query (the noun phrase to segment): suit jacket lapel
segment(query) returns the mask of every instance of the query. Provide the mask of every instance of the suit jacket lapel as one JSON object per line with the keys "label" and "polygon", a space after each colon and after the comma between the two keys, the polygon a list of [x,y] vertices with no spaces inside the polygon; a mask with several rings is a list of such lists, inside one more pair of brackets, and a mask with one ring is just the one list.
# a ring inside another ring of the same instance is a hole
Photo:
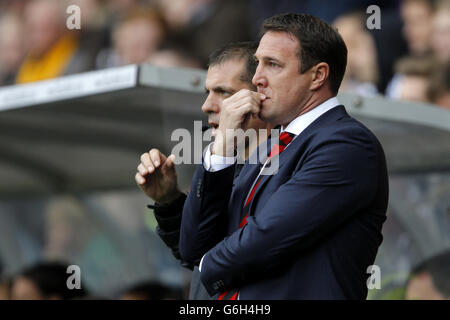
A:
{"label": "suit jacket lapel", "polygon": [[[339,105],[323,114],[309,125],[306,129],[301,132],[299,136],[295,138],[283,152],[279,154],[278,167],[278,172],[285,163],[287,158],[288,159],[293,156],[305,141],[306,137],[312,133],[328,123],[334,122],[343,117],[348,115],[343,105]],[[252,210],[256,201],[258,194],[260,194],[264,188],[265,185],[270,179],[273,175],[263,175],[259,184],[249,208],[249,215],[252,215],[253,211]]]}
{"label": "suit jacket lapel", "polygon": [[234,232],[238,227],[241,221],[243,214],[242,215],[243,206],[247,192],[250,189],[253,182],[256,178],[262,165],[256,164],[252,164],[246,163],[241,170],[240,174],[236,178],[233,183],[233,188],[230,200],[228,209],[230,213],[229,218],[231,219],[230,228],[230,232]]}

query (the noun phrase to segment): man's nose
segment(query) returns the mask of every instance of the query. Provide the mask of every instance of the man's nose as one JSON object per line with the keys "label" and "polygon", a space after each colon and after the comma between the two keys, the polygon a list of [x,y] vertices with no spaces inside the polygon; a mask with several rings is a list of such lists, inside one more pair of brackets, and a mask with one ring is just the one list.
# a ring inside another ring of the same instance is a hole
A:
{"label": "man's nose", "polygon": [[267,85],[267,80],[265,76],[261,67],[259,66],[258,66],[252,80],[253,85],[257,86],[258,87],[266,87]]}
{"label": "man's nose", "polygon": [[208,96],[201,108],[204,113],[216,113],[220,111],[220,107],[216,100],[212,98],[211,95],[208,95]]}

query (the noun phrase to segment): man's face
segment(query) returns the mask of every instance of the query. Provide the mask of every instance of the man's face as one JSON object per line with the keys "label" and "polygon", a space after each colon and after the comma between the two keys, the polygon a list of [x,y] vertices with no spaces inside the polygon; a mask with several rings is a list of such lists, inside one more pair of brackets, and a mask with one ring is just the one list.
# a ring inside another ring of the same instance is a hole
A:
{"label": "man's face", "polygon": [[299,42],[294,36],[285,32],[268,31],[262,38],[258,47],[255,57],[258,62],[258,66],[255,74],[253,78],[253,84],[257,86],[259,92],[264,94],[267,98],[263,101],[259,117],[263,120],[275,124],[287,124],[298,116],[305,107],[306,103],[311,96],[310,86],[312,81],[311,70],[306,71],[304,74],[300,74],[298,51],[299,51]]}
{"label": "man's face", "polygon": [[412,76],[406,75],[408,76],[404,76],[400,83],[399,89],[400,91],[400,99],[408,101],[427,102],[427,97],[426,93],[429,81],[426,77],[420,76]]}
{"label": "man's face", "polygon": [[431,23],[432,13],[430,7],[424,3],[416,2],[405,2],[401,7],[401,15],[404,22],[403,33],[407,41],[410,51],[417,54],[422,54],[428,50],[431,32]]}
{"label": "man's face", "polygon": [[118,29],[115,35],[115,48],[123,64],[134,64],[141,63],[148,59],[157,49],[163,36],[163,32],[159,24],[152,20],[140,19],[127,22]]}
{"label": "man's face", "polygon": [[[213,129],[212,135],[215,136],[219,123],[222,101],[242,89],[252,89],[249,83],[244,82],[240,79],[245,69],[245,60],[232,59],[222,63],[210,66],[207,73],[205,84],[205,88],[208,95],[202,107],[202,111],[208,114],[208,122]],[[261,128],[265,128],[266,125],[260,120],[252,117],[247,127],[256,129]]]}
{"label": "man's face", "polygon": [[450,8],[442,10],[436,12],[433,18],[432,30],[431,37],[431,45],[434,52],[438,60],[444,62],[450,59]]}

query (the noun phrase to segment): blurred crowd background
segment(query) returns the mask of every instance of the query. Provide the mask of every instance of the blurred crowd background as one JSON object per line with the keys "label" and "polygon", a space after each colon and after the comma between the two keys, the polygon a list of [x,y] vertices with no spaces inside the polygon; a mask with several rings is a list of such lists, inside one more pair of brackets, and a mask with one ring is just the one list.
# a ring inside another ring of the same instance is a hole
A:
{"label": "blurred crowd background", "polygon": [[[86,71],[139,63],[149,63],[161,66],[205,68],[209,54],[221,45],[234,41],[257,40],[261,21],[274,14],[285,12],[303,12],[315,15],[335,25],[345,40],[349,50],[347,71],[342,90],[369,96],[383,94],[392,98],[427,102],[450,108],[449,82],[450,32],[450,2],[446,0],[398,0],[372,1],[366,0],[324,1],[216,0],[63,0],[56,1],[34,0],[1,0],[0,5],[0,85],[23,83]],[[65,11],[72,3],[81,7],[81,30],[68,30],[65,23],[70,15]],[[368,29],[365,24],[371,13],[366,13],[367,6],[377,4],[380,9],[381,29]]]}
{"label": "blurred crowd background", "polygon": [[[165,67],[207,68],[208,55],[215,49],[229,42],[257,40],[260,26],[264,19],[278,13],[289,12],[310,13],[334,24],[343,37],[349,50],[347,70],[341,90],[369,97],[380,95],[399,100],[423,102],[450,109],[450,0],[348,0],[344,1],[328,0],[277,1],[266,0],[0,0],[0,86],[21,84],[83,72],[133,64],[147,63]],[[64,195],[59,197],[31,199],[24,203],[19,199],[0,202],[0,298],[44,298],[78,298],[171,299],[186,298],[189,275],[171,255],[154,232],[156,224],[153,215],[145,206],[148,202],[136,191],[116,192],[91,195]],[[386,228],[385,249],[380,252],[379,260],[387,266],[389,277],[382,284],[393,289],[384,296],[372,291],[372,298],[404,298],[409,289],[411,298],[450,297],[450,263],[449,252],[420,261],[409,230],[393,218]],[[414,214],[413,223],[421,225],[431,244],[440,249],[450,242],[448,232],[450,228],[448,207],[449,173],[400,178],[392,182],[391,196],[405,207],[391,209]],[[81,266],[84,291],[69,292],[58,279],[68,278],[65,271],[71,262]],[[67,7],[74,4],[81,8],[81,30],[70,30],[66,27]],[[374,3],[380,7],[381,29],[368,29],[366,8]]]}

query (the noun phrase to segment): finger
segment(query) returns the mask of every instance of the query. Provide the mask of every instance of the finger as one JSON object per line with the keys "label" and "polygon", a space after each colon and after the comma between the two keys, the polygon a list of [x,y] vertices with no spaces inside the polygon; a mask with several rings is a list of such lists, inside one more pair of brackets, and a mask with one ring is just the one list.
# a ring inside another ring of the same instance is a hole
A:
{"label": "finger", "polygon": [[251,107],[251,113],[254,114],[259,114],[261,110],[261,103],[256,103],[258,104],[252,104]]}
{"label": "finger", "polygon": [[233,101],[234,100],[240,99],[240,98],[244,97],[249,94],[250,90],[246,89],[242,89],[232,95],[231,97],[227,98],[228,99]]}
{"label": "finger", "polygon": [[149,173],[148,171],[142,163],[138,165],[137,169],[140,174],[140,175],[144,177],[145,176]]}
{"label": "finger", "polygon": [[163,164],[165,160],[165,156],[157,149],[151,149],[149,153],[150,154],[150,158],[152,161],[155,168],[157,168],[159,167],[162,162]]}
{"label": "finger", "polygon": [[174,165],[175,158],[176,158],[174,154],[173,154],[169,155],[169,156],[166,161],[166,164],[168,168],[173,167]]}
{"label": "finger", "polygon": [[169,172],[172,177],[175,173],[175,167],[174,165],[175,155],[171,154],[167,159],[164,164],[162,168],[162,171],[165,176],[169,175]]}
{"label": "finger", "polygon": [[252,95],[252,93],[257,93],[246,89],[241,89],[241,90],[237,92],[223,101],[224,104],[226,100],[228,104],[236,102],[246,98],[247,97]]}
{"label": "finger", "polygon": [[261,104],[261,100],[259,94],[256,92],[249,91],[247,95],[243,96],[239,101],[238,104],[243,105],[247,104],[248,103],[255,104],[253,105],[258,106]]}
{"label": "finger", "polygon": [[238,112],[242,114],[258,114],[260,111],[260,106],[255,104],[254,102],[250,102],[252,103],[247,103],[241,106],[238,110],[239,110]]}
{"label": "finger", "polygon": [[255,94],[256,92],[251,91],[247,89],[242,89],[230,97],[228,99],[232,101],[236,101],[245,99],[253,96],[254,92]]}
{"label": "finger", "polygon": [[136,172],[135,179],[135,180],[138,185],[142,185],[145,184],[146,181],[144,177],[141,176],[139,172],[137,174]]}
{"label": "finger", "polygon": [[265,95],[256,91],[254,91],[246,89],[243,89],[234,95],[237,98],[247,97],[248,96],[253,97],[259,100],[266,97],[265,96]]}
{"label": "finger", "polygon": [[[260,106],[260,101],[258,96],[254,95],[255,92],[242,97],[237,101],[230,103],[228,108],[224,108],[221,113],[221,117],[226,115],[237,116],[249,113],[254,113],[259,112]],[[251,107],[249,110],[249,106]]]}
{"label": "finger", "polygon": [[256,97],[260,100],[258,101],[262,101],[266,99],[266,95],[261,93],[257,93],[256,91]]}
{"label": "finger", "polygon": [[151,161],[149,153],[145,153],[141,155],[141,163],[148,169],[149,173],[152,173],[154,171],[154,167],[152,161]]}
{"label": "finger", "polygon": [[261,93],[255,92],[251,92],[251,96],[254,98],[257,103],[261,103],[262,101],[266,99],[266,95]]}

